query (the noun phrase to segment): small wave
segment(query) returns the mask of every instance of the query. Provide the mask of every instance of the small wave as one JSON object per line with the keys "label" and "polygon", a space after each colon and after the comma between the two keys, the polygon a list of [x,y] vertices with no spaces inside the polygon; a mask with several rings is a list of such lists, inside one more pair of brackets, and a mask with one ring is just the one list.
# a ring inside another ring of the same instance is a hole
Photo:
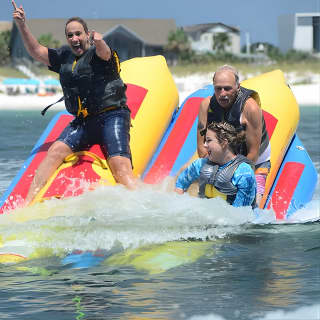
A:
{"label": "small wave", "polygon": [[[256,320],[300,320],[304,319],[309,320],[318,320],[320,316],[320,304],[315,304],[313,305],[299,308],[294,311],[285,311],[281,310],[269,312],[262,316],[248,316],[247,319]],[[208,315],[204,315],[194,316],[188,319],[190,320],[228,320],[220,315],[213,314]],[[235,319],[239,319],[239,315],[237,311],[235,311]]]}

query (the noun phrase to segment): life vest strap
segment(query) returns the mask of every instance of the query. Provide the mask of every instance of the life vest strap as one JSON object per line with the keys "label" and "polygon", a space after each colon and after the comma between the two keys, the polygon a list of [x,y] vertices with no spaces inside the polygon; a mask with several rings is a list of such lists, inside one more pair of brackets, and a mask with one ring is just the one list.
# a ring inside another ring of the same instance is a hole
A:
{"label": "life vest strap", "polygon": [[63,95],[60,99],[44,108],[41,112],[41,115],[44,116],[47,110],[51,107],[59,102],[63,101],[65,98]]}

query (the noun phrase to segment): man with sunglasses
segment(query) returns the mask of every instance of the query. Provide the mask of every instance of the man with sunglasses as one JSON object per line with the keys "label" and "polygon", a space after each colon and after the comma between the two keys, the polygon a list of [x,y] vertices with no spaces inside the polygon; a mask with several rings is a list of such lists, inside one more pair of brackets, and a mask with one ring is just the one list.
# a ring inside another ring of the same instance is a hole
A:
{"label": "man with sunglasses", "polygon": [[204,136],[209,123],[225,121],[231,124],[238,130],[245,130],[246,139],[246,143],[240,146],[240,153],[244,155],[255,164],[255,173],[257,184],[257,204],[259,204],[264,192],[266,179],[270,169],[270,157],[271,149],[264,119],[261,107],[258,93],[240,86],[238,72],[233,66],[225,65],[217,69],[213,77],[214,95],[206,98],[201,102],[199,111],[197,135],[197,149],[199,157],[203,158],[207,156],[207,151],[204,145]]}

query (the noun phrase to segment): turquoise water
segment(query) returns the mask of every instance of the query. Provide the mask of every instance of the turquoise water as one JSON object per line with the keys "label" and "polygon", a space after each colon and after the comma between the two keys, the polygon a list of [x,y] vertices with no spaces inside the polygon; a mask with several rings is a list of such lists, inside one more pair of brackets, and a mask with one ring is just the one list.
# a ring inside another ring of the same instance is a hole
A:
{"label": "turquoise water", "polygon": [[[0,319],[7,319],[168,319],[320,319],[320,222],[306,223],[277,224],[266,214],[268,224],[254,224],[255,218],[249,209],[228,207],[220,200],[205,201],[187,196],[179,196],[166,192],[165,185],[156,187],[147,186],[137,192],[130,192],[121,187],[103,188],[73,199],[49,201],[41,205],[19,211],[9,217],[0,216],[0,234],[3,239],[13,238],[11,245],[15,250],[26,250],[37,254],[34,259],[11,265],[0,265],[1,280]],[[0,196],[6,190],[45,127],[56,112],[51,111],[43,118],[38,111],[2,111],[0,121]],[[302,107],[298,134],[320,173],[320,107]],[[312,202],[297,214],[319,213],[320,190],[318,185]],[[89,259],[97,265],[82,269],[76,260],[81,255],[69,253],[88,249],[94,256],[82,256],[80,260]],[[25,217],[32,218],[24,222]]]}

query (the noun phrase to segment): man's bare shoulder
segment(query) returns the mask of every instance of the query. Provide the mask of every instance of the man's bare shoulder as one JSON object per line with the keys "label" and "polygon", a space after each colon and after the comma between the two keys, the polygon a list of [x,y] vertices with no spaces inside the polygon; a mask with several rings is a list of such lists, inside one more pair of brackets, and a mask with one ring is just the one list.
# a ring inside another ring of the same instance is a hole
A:
{"label": "man's bare shoulder", "polygon": [[262,110],[258,103],[252,98],[250,98],[252,97],[248,98],[245,104],[243,111],[243,115],[242,122],[247,123],[245,122],[259,121],[260,118],[261,120],[261,114]]}
{"label": "man's bare shoulder", "polygon": [[251,97],[249,97],[246,101],[243,109],[244,113],[259,112],[260,114],[261,108],[257,102]]}

